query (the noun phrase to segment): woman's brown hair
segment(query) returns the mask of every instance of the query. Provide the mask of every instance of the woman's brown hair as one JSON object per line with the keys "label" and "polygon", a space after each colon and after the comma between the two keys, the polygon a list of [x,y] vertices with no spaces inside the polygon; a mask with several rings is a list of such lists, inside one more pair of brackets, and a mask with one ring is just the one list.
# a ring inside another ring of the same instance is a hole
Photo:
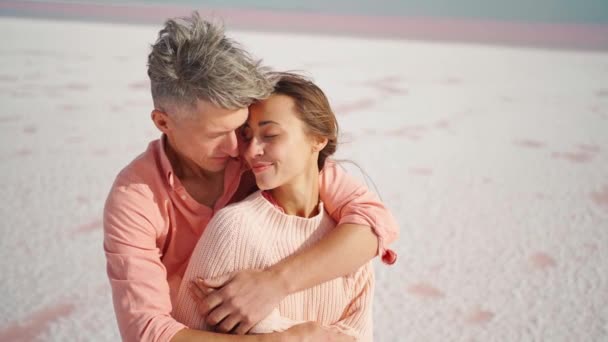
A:
{"label": "woman's brown hair", "polygon": [[288,96],[294,100],[296,111],[301,119],[305,124],[310,135],[327,138],[328,142],[326,146],[319,152],[318,164],[319,170],[322,170],[326,159],[335,153],[337,148],[338,127],[338,123],[327,98],[321,89],[317,86],[309,79],[303,76],[289,72],[277,72],[270,75],[276,83],[273,94],[280,94]]}

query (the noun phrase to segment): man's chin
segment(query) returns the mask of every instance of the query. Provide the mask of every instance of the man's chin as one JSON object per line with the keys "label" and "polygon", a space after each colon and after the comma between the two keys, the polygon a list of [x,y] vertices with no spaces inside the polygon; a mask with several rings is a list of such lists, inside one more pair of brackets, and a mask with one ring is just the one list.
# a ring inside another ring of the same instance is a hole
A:
{"label": "man's chin", "polygon": [[205,168],[207,171],[214,172],[218,172],[223,171],[226,167],[230,159],[231,158],[218,159],[220,158],[212,158]]}

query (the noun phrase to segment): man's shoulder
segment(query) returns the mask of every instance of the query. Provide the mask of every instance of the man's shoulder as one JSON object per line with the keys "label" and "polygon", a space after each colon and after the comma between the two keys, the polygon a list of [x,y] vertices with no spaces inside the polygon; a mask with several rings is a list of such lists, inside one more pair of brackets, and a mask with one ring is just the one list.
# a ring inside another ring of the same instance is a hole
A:
{"label": "man's shoulder", "polygon": [[160,164],[158,160],[158,149],[160,144],[159,140],[151,142],[146,150],[134,159],[118,173],[110,190],[108,196],[108,201],[120,205],[127,201],[137,203],[137,206],[148,206],[147,202],[158,202],[158,195],[165,192]]}
{"label": "man's shoulder", "polygon": [[134,184],[143,184],[155,182],[158,180],[160,174],[162,173],[160,163],[158,159],[158,150],[160,147],[160,143],[159,139],[154,141],[150,142],[146,150],[137,156],[118,173],[115,179],[114,188]]}

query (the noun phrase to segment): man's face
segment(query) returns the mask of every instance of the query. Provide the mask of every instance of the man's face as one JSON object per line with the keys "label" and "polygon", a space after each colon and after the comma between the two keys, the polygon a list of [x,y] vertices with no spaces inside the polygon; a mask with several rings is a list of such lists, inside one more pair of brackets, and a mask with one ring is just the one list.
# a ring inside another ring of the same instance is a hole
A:
{"label": "man's face", "polygon": [[192,113],[175,113],[167,115],[167,129],[165,133],[171,146],[183,162],[195,165],[209,172],[218,172],[224,170],[230,157],[238,157],[238,148],[236,131],[246,120],[249,113],[247,108],[231,110],[218,107],[207,101],[198,100]]}

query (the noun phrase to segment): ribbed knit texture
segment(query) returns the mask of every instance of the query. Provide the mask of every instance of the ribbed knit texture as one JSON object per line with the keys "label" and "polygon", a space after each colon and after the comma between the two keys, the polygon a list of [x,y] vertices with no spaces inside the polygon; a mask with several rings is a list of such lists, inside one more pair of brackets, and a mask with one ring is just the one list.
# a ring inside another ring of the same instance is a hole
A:
{"label": "ribbed knit texture", "polygon": [[[283,259],[318,241],[329,231],[335,227],[335,223],[323,209],[323,204],[319,203],[319,214],[311,218],[304,218],[283,213],[266,199],[258,191],[243,201],[224,208],[216,214],[206,228],[193,253],[181,284],[172,315],[179,321],[192,328],[203,330],[209,330],[197,309],[196,304],[189,292],[188,285],[198,277],[207,279],[244,269],[262,269],[277,263]],[[284,330],[295,324],[305,321],[316,321],[356,337],[361,341],[372,341],[372,302],[374,282],[373,270],[370,262],[354,273],[293,294],[286,297],[275,311],[255,327],[251,332],[260,333]]]}

